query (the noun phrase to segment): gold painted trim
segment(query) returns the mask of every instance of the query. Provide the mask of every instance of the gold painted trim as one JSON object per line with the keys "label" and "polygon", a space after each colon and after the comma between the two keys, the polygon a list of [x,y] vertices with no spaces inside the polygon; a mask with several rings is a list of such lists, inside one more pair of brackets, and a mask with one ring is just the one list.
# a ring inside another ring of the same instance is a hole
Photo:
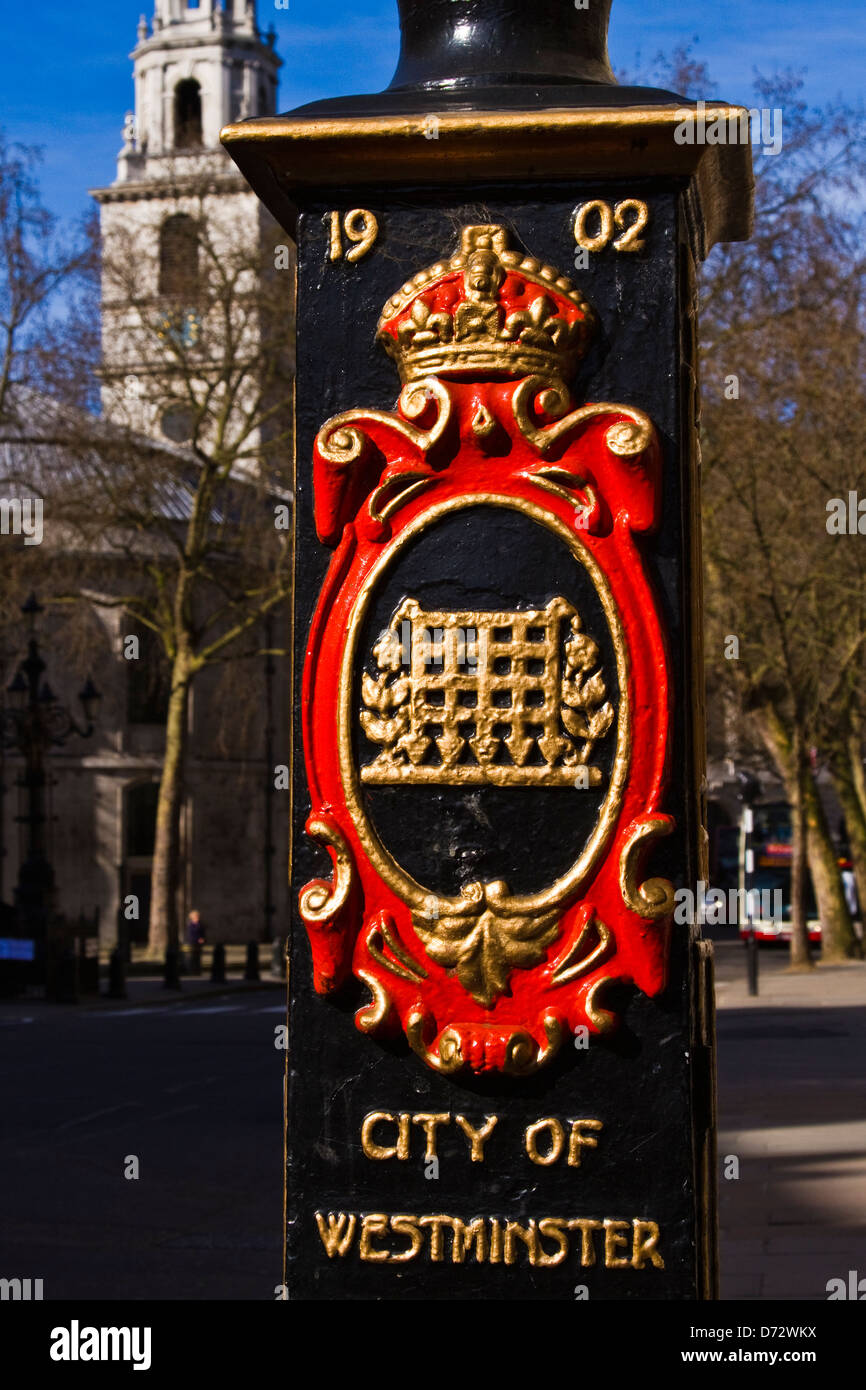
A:
{"label": "gold painted trim", "polygon": [[[587,529],[591,517],[598,507],[598,496],[595,490],[582,476],[571,473],[566,469],[554,465],[537,471],[522,471],[520,476],[544,490],[566,501],[574,510],[576,519],[575,524]],[[576,490],[582,493],[582,497],[575,497]]]}
{"label": "gold painted trim", "polygon": [[419,479],[417,473],[407,473],[391,475],[373,491],[368,502],[368,513],[374,521],[381,523],[387,520],[412,498],[430,485],[434,479],[426,478]]}
{"label": "gold painted trim", "polygon": [[[372,957],[380,964],[400,978],[417,984],[428,977],[428,972],[414,959],[387,925],[383,923],[374,923],[367,934],[366,943]],[[397,960],[391,960],[384,952],[383,945],[388,946]]]}
{"label": "gold painted trim", "polygon": [[424,1025],[428,1016],[416,1009],[409,1016],[405,1025],[406,1036],[413,1051],[433,1069],[445,1074],[453,1074],[466,1064],[461,1048],[461,1039],[457,1030],[451,1027],[445,1029],[439,1037],[437,1052],[428,1048],[423,1039]]}
{"label": "gold painted trim", "polygon": [[[441,502],[414,519],[368,572],[351,613],[340,675],[337,735],[341,776],[348,809],[364,849],[378,875],[397,896],[421,916],[429,915],[432,894],[400,867],[381,842],[365,811],[359,771],[355,764],[352,735],[354,715],[353,681],[358,643],[372,595],[385,571],[408,543],[442,517],[467,508],[488,505],[506,507],[522,513],[554,533],[569,547],[577,562],[588,572],[600,599],[611,636],[616,657],[619,696],[616,751],[608,789],[595,829],[571,869],[546,889],[531,895],[502,896],[496,903],[503,912],[525,915],[549,911],[576,894],[611,838],[619,813],[631,756],[632,736],[629,687],[630,665],[620,614],[603,572],[580,538],[553,514],[537,504],[515,497],[490,492]],[[437,899],[441,914],[459,914],[466,911],[466,896]]]}
{"label": "gold painted trim", "polygon": [[[605,925],[596,914],[592,912],[585,923],[577,939],[557,963],[551,977],[551,982],[556,985],[562,985],[590,972],[608,953],[613,937],[611,929]],[[580,953],[586,942],[594,925],[599,939],[595,947],[585,956],[581,957]]]}
{"label": "gold painted trim", "polygon": [[611,977],[605,976],[592,984],[586,994],[584,1001],[584,1007],[587,1017],[601,1035],[611,1032],[615,1026],[617,1021],[616,1015],[611,1012],[600,1007],[597,997],[602,990],[612,983]]}
{"label": "gold painted trim", "polygon": [[299,909],[301,917],[306,924],[323,923],[335,917],[346,904],[351,889],[354,870],[351,852],[348,842],[336,825],[322,818],[314,818],[308,823],[307,834],[318,843],[334,851],[333,882],[329,887],[323,880],[317,879],[305,885],[299,893]]}
{"label": "gold painted trim", "polygon": [[[578,178],[666,177],[694,178],[704,225],[703,256],[719,241],[745,240],[752,232],[754,184],[750,144],[677,143],[676,129],[699,133],[697,108],[668,106],[500,111],[437,112],[437,141],[424,138],[429,113],[359,117],[265,117],[225,126],[220,138],[263,202],[288,226],[294,219],[294,200],[306,190],[401,183],[471,185],[499,180],[573,181]],[[704,122],[742,120],[747,108],[720,102],[707,104],[701,112]]]}
{"label": "gold painted trim", "polygon": [[534,396],[542,395],[541,407],[551,412],[566,408],[570,398],[567,388],[544,376],[529,376],[520,382],[513,394],[511,402],[514,418],[524,438],[541,454],[584,422],[602,415],[617,413],[626,415],[628,420],[612,423],[605,433],[605,441],[609,450],[619,457],[637,457],[647,449],[654,435],[654,428],[649,417],[636,407],[616,403],[602,402],[583,406],[547,426],[537,426],[532,418],[530,409]]}
{"label": "gold painted trim", "polygon": [[356,972],[358,978],[362,980],[370,990],[373,997],[370,1003],[356,1013],[356,1026],[365,1033],[374,1033],[385,1021],[391,1006],[391,999],[381,982],[369,972],[359,968]]}
{"label": "gold painted trim", "polygon": [[[520,1077],[531,1075],[548,1063],[561,1048],[565,1035],[565,1027],[554,1013],[546,1013],[543,1020],[547,1044],[541,1047],[525,1029],[515,1029],[508,1039],[502,1071],[508,1075]],[[454,1074],[466,1065],[459,1024],[447,1026],[439,1036],[435,1050],[424,1042],[424,1027],[432,1018],[416,1009],[408,1017],[405,1027],[406,1035],[412,1049],[430,1068],[446,1075]]]}
{"label": "gold painted trim", "polygon": [[638,853],[646,841],[655,837],[669,835],[673,828],[670,822],[661,818],[651,818],[640,823],[630,829],[623,843],[620,855],[619,878],[620,891],[625,905],[638,916],[655,920],[666,917],[672,912],[675,901],[673,886],[670,880],[661,877],[651,878],[638,885],[636,874]]}
{"label": "gold painted trim", "polygon": [[435,423],[425,432],[395,413],[369,409],[352,409],[332,417],[321,427],[316,438],[316,447],[325,460],[341,468],[355,462],[362,456],[368,439],[364,426],[372,422],[381,424],[397,432],[425,454],[438,443],[448,426],[452,415],[451,398],[445,386],[433,376],[406,384],[399,398],[399,409],[411,419],[421,415],[432,397],[438,403],[439,411]]}

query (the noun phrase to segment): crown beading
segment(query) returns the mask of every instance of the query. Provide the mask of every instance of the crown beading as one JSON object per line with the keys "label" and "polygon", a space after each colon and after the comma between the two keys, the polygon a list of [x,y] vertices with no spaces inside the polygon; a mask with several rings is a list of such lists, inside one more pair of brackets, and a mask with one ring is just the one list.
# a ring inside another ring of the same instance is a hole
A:
{"label": "crown beading", "polygon": [[499,225],[464,226],[460,252],[414,276],[388,301],[379,320],[377,336],[397,364],[403,383],[438,374],[468,375],[494,373],[513,378],[536,374],[564,381],[573,374],[596,328],[596,314],[580,292],[557,270],[508,247],[508,232]]}

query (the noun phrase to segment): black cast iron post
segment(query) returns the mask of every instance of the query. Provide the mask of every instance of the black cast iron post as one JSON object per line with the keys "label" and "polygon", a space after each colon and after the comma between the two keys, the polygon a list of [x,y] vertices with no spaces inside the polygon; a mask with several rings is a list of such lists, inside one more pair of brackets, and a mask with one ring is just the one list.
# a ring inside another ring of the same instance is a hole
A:
{"label": "black cast iron post", "polygon": [[672,92],[616,85],[606,53],[608,3],[400,0],[401,52],[390,88],[227,127],[221,137],[242,171],[297,245],[297,445],[286,482],[295,497],[292,894],[288,1058],[287,1281],[290,1298],[692,1300],[716,1296],[712,949],[674,912],[675,892],[705,883],[703,674],[701,649],[696,267],[715,243],[749,235],[753,187],[747,113],[721,103],[697,106]]}

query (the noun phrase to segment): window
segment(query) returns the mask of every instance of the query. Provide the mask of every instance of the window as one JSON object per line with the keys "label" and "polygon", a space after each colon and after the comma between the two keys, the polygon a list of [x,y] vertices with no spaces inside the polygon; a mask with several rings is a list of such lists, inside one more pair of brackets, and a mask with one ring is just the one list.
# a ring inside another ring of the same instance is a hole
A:
{"label": "window", "polygon": [[186,302],[195,300],[199,289],[199,245],[197,228],[193,218],[185,214],[177,214],[168,218],[161,226],[159,246],[159,293]]}
{"label": "window", "polygon": [[137,784],[127,788],[125,792],[126,814],[126,858],[148,858],[153,855],[154,847],[159,784],[155,782]]}
{"label": "window", "polygon": [[179,150],[199,147],[202,143],[202,109],[200,84],[194,79],[190,78],[179,82],[175,88],[174,113],[175,148]]}
{"label": "window", "polygon": [[139,638],[138,659],[127,661],[128,671],[127,698],[127,721],[131,724],[163,725],[167,718],[170,689],[170,670],[160,639],[151,629],[141,626],[128,629]]}

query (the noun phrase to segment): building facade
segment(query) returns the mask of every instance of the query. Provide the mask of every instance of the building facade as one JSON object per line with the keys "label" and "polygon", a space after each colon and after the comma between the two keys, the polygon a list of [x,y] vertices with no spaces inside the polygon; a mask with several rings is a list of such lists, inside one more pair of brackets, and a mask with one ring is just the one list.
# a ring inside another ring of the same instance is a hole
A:
{"label": "building facade", "polygon": [[[105,423],[178,449],[186,443],[185,419],[165,401],[165,362],[148,350],[148,334],[164,300],[176,304],[189,280],[189,259],[203,225],[216,252],[286,241],[218,144],[220,128],[231,119],[275,112],[278,63],[272,35],[261,34],[253,0],[157,1],[151,25],[142,19],[133,53],[135,108],[127,115],[114,183],[93,191],[99,207],[105,267],[134,258],[135,296],[126,295],[106,270],[102,298],[102,404]],[[56,879],[58,910],[69,918],[98,909],[102,943],[110,946],[123,923],[132,941],[146,941],[157,793],[163,756],[167,693],[164,661],[147,629],[138,627],[121,608],[108,606],[88,610],[86,641],[69,643],[51,613],[39,619],[49,681],[71,706],[85,663],[104,696],[95,734],[51,752],[48,848]],[[286,934],[288,799],[278,769],[288,761],[288,699],[282,659],[272,655],[205,669],[196,679],[190,701],[181,831],[184,872],[178,911],[200,910],[209,941],[268,940]],[[15,785],[22,765],[13,749],[3,771],[3,897],[10,902],[23,849],[23,792]],[[122,564],[94,556],[94,589],[110,598],[125,591]],[[263,646],[285,646],[287,615],[279,610],[260,631]],[[182,482],[169,502],[182,526],[186,501]],[[50,479],[46,480],[47,543],[50,548]],[[207,264],[195,267],[199,287]],[[65,467],[59,454],[47,469]]]}

